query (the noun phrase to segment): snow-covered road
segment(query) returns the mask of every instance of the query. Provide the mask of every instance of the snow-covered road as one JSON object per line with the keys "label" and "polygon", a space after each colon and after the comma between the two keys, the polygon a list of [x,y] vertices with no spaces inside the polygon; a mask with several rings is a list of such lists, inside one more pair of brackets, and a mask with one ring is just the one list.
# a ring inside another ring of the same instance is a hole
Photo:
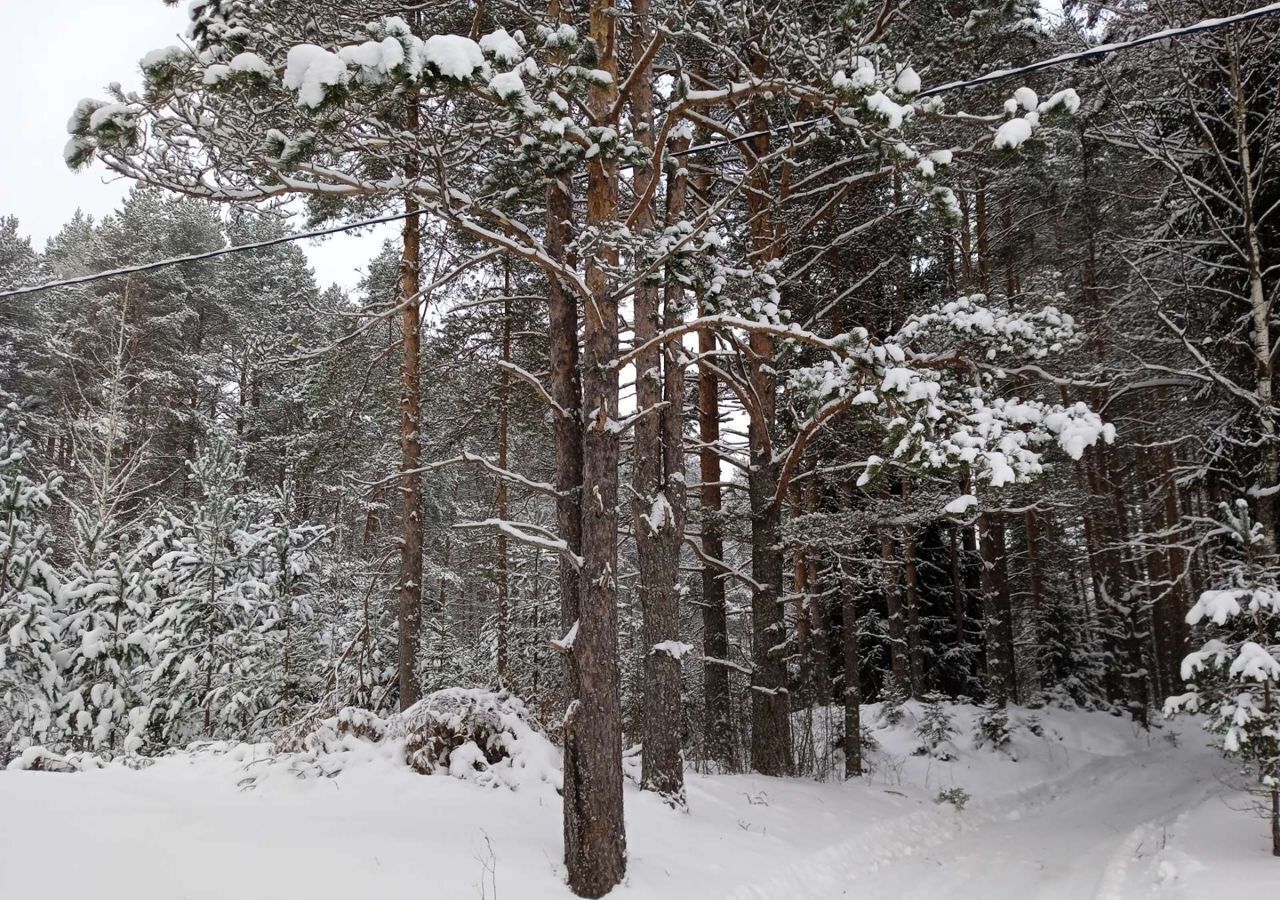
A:
{"label": "snow-covered road", "polygon": [[1059,785],[1049,802],[1031,804],[913,855],[908,863],[887,864],[857,881],[859,896],[914,900],[981,897],[987,900],[1123,900],[1148,894],[1150,862],[1161,843],[1164,829],[1176,816],[1198,804],[1218,784],[1206,770],[1178,767],[1169,753],[1155,753],[1116,761],[1104,771],[1088,771]]}
{"label": "snow-covered road", "polygon": [[1059,779],[975,802],[962,813],[931,809],[886,822],[794,861],[767,881],[740,885],[730,896],[735,900],[782,900],[786,898],[885,900],[1130,900],[1162,889],[1161,896],[1182,897],[1175,866],[1157,858],[1165,848],[1168,829],[1178,818],[1228,791],[1214,760],[1191,749],[1165,746],[1134,754],[1099,758]]}

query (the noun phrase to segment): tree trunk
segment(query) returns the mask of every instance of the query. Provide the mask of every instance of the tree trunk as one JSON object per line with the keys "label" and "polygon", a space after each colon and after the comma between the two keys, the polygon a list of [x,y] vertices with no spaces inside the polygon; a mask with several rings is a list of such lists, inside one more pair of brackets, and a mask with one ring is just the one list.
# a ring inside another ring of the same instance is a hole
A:
{"label": "tree trunk", "polygon": [[[1044,608],[1044,596],[1043,575],[1041,565],[1040,534],[1040,524],[1037,512],[1034,508],[1025,510],[1024,524],[1027,546],[1029,597],[1031,614],[1033,623]],[[1033,684],[1039,684],[1040,674],[1037,663],[1034,673],[1035,677]]]}
{"label": "tree trunk", "polygon": [[[753,665],[751,684],[752,712],[751,767],[765,775],[788,775],[792,770],[789,706],[784,657],[786,648],[783,597],[782,498],[777,496],[781,466],[773,451],[777,404],[774,339],[765,333],[754,332],[749,336],[745,380],[756,404],[748,423],[749,476],[748,495],[750,508],[752,573],[757,586],[753,588],[751,621]],[[767,169],[757,165],[747,197],[752,243],[757,265],[764,265],[778,258],[780,237],[772,207],[772,190]],[[749,102],[751,145],[756,159],[765,159],[770,152],[769,124],[763,97],[755,96]],[[764,78],[769,64],[757,44],[751,51],[750,67],[754,77]]]}
{"label": "tree trunk", "polygon": [[891,531],[887,527],[880,529],[881,577],[886,608],[891,676],[896,689],[914,694],[908,653],[905,619],[901,595],[898,589],[898,571],[895,560],[895,546]]}
{"label": "tree trunk", "polygon": [[[908,525],[903,527],[902,536],[904,576],[904,593],[906,620],[906,647],[910,676],[910,690],[913,697],[920,698],[925,691],[924,662],[920,618],[921,602],[918,567],[918,548],[914,526]],[[904,502],[910,495],[910,483],[903,479],[903,496]]]}
{"label": "tree trunk", "polygon": [[[1239,47],[1231,41],[1229,59],[1233,122],[1239,166],[1239,190],[1243,220],[1245,261],[1247,265],[1252,338],[1255,354],[1255,384],[1261,429],[1262,481],[1258,488],[1270,491],[1280,486],[1280,448],[1277,443],[1273,390],[1275,371],[1274,354],[1270,332],[1272,299],[1267,298],[1263,280],[1263,259],[1258,218],[1254,206],[1256,185],[1250,138],[1248,99],[1241,79]],[[1257,497],[1257,520],[1261,524],[1268,555],[1275,555],[1279,543],[1274,499],[1269,492]]]}
{"label": "tree trunk", "polygon": [[[509,679],[509,649],[510,597],[508,545],[506,533],[499,528],[495,541],[496,564],[497,622],[496,668],[499,687],[505,687]],[[497,441],[497,464],[500,469],[508,470],[509,442],[509,416],[511,373],[505,366],[499,369]],[[504,268],[503,316],[501,326],[501,360],[510,364],[512,357],[511,330],[511,293],[509,262]],[[501,475],[496,478],[495,495],[496,516],[504,522],[510,518],[508,486],[505,478]]]}
{"label": "tree trunk", "polygon": [[[405,710],[420,698],[416,664],[422,620],[422,545],[421,446],[420,297],[420,251],[421,221],[418,215],[405,218],[401,267],[402,339],[400,416],[401,462],[400,466],[401,522],[398,627],[398,680],[400,708]],[[416,95],[409,103],[406,127],[412,132],[418,129],[418,106]],[[406,212],[415,213],[419,207],[411,195],[406,201]]]}
{"label": "tree trunk", "polygon": [[[583,424],[577,298],[553,275],[548,284],[549,348],[549,393],[559,409],[554,418],[555,471],[557,533],[572,554],[582,555]],[[546,249],[549,257],[561,264],[574,265],[567,248],[572,236],[574,205],[571,179],[566,173],[548,182],[546,193]],[[558,564],[561,633],[566,635],[579,620],[581,587],[579,571],[563,553]],[[572,652],[562,655],[565,701],[573,701],[579,694],[576,658]],[[564,20],[558,1],[549,7],[549,18]]]}
{"label": "tree trunk", "polygon": [[[618,263],[618,252],[607,244],[595,249],[586,266],[586,286],[590,295],[584,314],[583,394],[585,408],[590,411],[584,422],[581,595],[577,634],[571,651],[578,665],[578,696],[566,714],[564,732],[564,838],[569,887],[577,896],[602,897],[623,879],[626,864],[621,755],[621,708],[617,624],[617,506],[619,441],[618,374],[613,364],[618,354],[618,305],[609,276]],[[598,67],[612,76],[607,85],[593,85],[588,97],[589,110],[603,125],[616,98],[616,11],[612,0],[591,0],[589,33],[600,53]],[[615,223],[617,204],[617,161],[597,156],[588,167],[587,226],[605,231]]]}
{"label": "tree trunk", "polygon": [[[820,579],[818,556],[817,552],[809,552],[806,558],[808,583],[815,586],[815,592],[807,599],[806,608],[809,633],[809,664],[812,671],[812,701],[822,706],[830,705],[832,696],[830,664],[830,637],[828,629],[826,590],[816,590]],[[804,487],[803,501],[805,513],[812,515],[818,511],[818,483],[815,467],[810,467],[811,474]]]}
{"label": "tree trunk", "polygon": [[[792,584],[793,616],[795,624],[794,645],[794,656],[798,661],[797,708],[807,708],[813,703],[814,683],[811,625],[809,607],[814,586],[810,578],[810,553],[801,542],[792,549]],[[805,515],[802,484],[792,480],[789,487],[791,514],[793,520]]]}
{"label": "tree trunk", "polygon": [[[786,682],[785,651],[785,625],[781,603],[783,565],[780,505],[774,501],[774,493],[779,480],[778,463],[772,459],[769,442],[757,434],[749,442],[754,448],[748,481],[751,510],[751,547],[753,579],[759,584],[752,597],[752,725],[751,762],[753,770],[768,775],[789,775],[792,769],[789,711],[790,707]],[[768,385],[757,396],[772,398],[772,377],[758,371],[752,382]],[[763,426],[753,423],[748,431],[758,431]]]}
{"label": "tree trunk", "polygon": [[[643,614],[643,746],[641,788],[655,792],[673,807],[685,808],[681,742],[682,728],[678,634],[678,580],[683,521],[682,371],[676,347],[660,350],[656,344],[636,357],[636,413],[641,416],[634,426],[632,518],[639,574],[636,588]],[[659,309],[659,286],[645,279],[633,292],[635,344],[650,342],[664,324],[665,312]],[[637,75],[631,95],[632,116],[642,143],[652,151],[652,87],[646,72]],[[633,2],[636,48],[644,48],[652,38],[648,0]],[[637,209],[636,228],[639,234],[652,236],[656,218],[651,199]],[[659,174],[650,166],[639,166],[636,171],[637,193],[644,196]],[[683,175],[674,175],[671,186],[679,195],[669,199],[668,217],[683,205]],[[669,293],[662,306],[678,305],[678,297]]]}
{"label": "tree trunk", "polygon": [[[703,554],[710,559],[723,560],[724,550],[720,521],[722,506],[720,460],[716,449],[720,440],[718,390],[718,380],[714,371],[705,366],[699,368],[698,383],[699,471],[701,485],[699,493],[701,541]],[[729,668],[719,662],[703,663],[704,710],[708,757],[727,772],[736,769],[730,702]],[[704,660],[727,661],[729,653],[724,576],[708,563],[701,567],[701,586]],[[701,356],[713,353],[716,345],[713,330],[708,328],[698,330],[698,349]],[[700,316],[707,313],[700,303],[698,312]]]}
{"label": "tree trunk", "polygon": [[[860,670],[861,664],[858,629],[858,617],[857,592],[846,575],[844,559],[837,558],[836,562],[841,600],[843,683],[845,778],[859,777],[863,774],[860,712],[861,696]],[[847,484],[842,482],[838,491],[842,508],[849,508],[851,493]]]}
{"label": "tree trunk", "polygon": [[994,520],[994,514],[983,512],[979,519],[979,541],[982,563],[982,590],[986,636],[987,668],[989,691],[996,703],[1005,704],[1015,697],[1012,615],[1007,584],[1002,585],[999,570],[1000,559],[1005,553],[1003,529]]}

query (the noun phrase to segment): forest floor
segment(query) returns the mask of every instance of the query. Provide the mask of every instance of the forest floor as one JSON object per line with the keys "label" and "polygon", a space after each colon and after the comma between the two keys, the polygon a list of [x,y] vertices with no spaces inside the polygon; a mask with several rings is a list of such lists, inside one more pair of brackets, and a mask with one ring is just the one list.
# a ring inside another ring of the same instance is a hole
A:
{"label": "forest floor", "polygon": [[[912,755],[915,706],[899,726],[878,729],[873,772],[860,784],[689,774],[687,815],[628,787],[629,875],[611,897],[764,900],[791,898],[1061,900],[1204,900],[1220,896],[1275,896],[1280,890],[1280,862],[1270,857],[1265,823],[1241,809],[1248,804],[1193,721],[1143,734],[1127,721],[1104,714],[1038,710],[1042,736],[1021,725],[1028,712],[1014,711],[1014,738],[1007,753],[972,748],[972,708],[952,708],[958,728],[952,762]],[[536,900],[570,897],[563,883],[559,797],[545,782],[507,791],[442,776],[422,776],[379,759],[329,778],[262,777],[251,791],[241,786],[248,760],[242,753],[169,756],[141,771],[118,766],[74,774],[0,771],[0,897],[74,896],[98,900],[186,900],[470,898]],[[946,788],[962,788],[970,797],[962,811],[935,800]]]}

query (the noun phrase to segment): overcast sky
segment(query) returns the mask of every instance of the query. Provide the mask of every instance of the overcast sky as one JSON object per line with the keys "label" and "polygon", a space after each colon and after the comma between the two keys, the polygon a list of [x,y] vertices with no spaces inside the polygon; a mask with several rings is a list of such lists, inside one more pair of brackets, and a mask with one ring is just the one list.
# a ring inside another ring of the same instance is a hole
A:
{"label": "overcast sky", "polygon": [[[17,215],[21,230],[39,249],[79,208],[98,218],[114,209],[130,187],[128,182],[110,178],[101,166],[73,174],[62,162],[66,122],[79,99],[88,96],[103,97],[105,85],[118,80],[127,90],[141,87],[138,60],[151,49],[176,43],[186,27],[186,1],[170,8],[160,0],[0,0],[0,34],[5,36],[5,50],[0,55],[0,84],[6,85],[0,144],[0,215]],[[387,228],[382,235],[362,238],[340,237],[304,244],[321,285],[336,282],[351,287],[359,278],[359,269],[376,250],[381,237],[395,232]]]}

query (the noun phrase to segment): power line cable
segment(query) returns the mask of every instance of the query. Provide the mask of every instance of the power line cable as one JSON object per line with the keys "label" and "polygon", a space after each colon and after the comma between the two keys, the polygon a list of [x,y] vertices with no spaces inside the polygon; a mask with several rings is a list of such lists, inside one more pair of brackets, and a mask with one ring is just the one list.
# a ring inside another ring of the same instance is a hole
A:
{"label": "power line cable", "polygon": [[13,289],[0,292],[0,299],[55,288],[73,286],[113,277],[149,271],[182,263],[202,261],[227,255],[271,247],[300,240],[322,237],[376,225],[393,222],[424,214],[428,210],[417,210],[373,218],[311,231],[294,233],[271,239],[221,248],[190,255],[169,258]]}
{"label": "power line cable", "polygon": [[[915,96],[922,98],[975,87],[1016,76],[1029,74],[1066,63],[1102,57],[1117,52],[1161,41],[1237,25],[1280,12],[1280,1],[1235,15],[1201,21],[1191,25],[1168,29],[1125,41],[1110,43],[1041,60],[1022,66],[996,70],[968,79],[949,82],[923,90]],[[0,291],[0,300],[46,290],[94,282],[108,278],[150,271],[178,264],[203,260],[356,230],[361,228],[398,221],[417,215],[427,214],[430,210],[418,210],[411,212],[398,213],[252,243],[226,247],[191,255],[170,258],[64,279]],[[829,115],[786,123],[774,127],[687,148],[667,154],[672,157],[681,157],[733,145],[765,135],[810,126],[829,120]]]}
{"label": "power line cable", "polygon": [[[1041,60],[1022,66],[992,71],[972,78],[949,82],[920,91],[915,97],[922,98],[959,90],[964,90],[1020,75],[1029,74],[1066,63],[1095,58],[1156,42],[1235,25],[1280,12],[1280,2],[1232,16],[1206,20],[1191,25],[1168,29],[1126,41],[1110,43]],[[669,153],[668,156],[678,157],[734,145],[760,136],[817,124],[829,120],[830,116],[821,116],[792,122]]]}

